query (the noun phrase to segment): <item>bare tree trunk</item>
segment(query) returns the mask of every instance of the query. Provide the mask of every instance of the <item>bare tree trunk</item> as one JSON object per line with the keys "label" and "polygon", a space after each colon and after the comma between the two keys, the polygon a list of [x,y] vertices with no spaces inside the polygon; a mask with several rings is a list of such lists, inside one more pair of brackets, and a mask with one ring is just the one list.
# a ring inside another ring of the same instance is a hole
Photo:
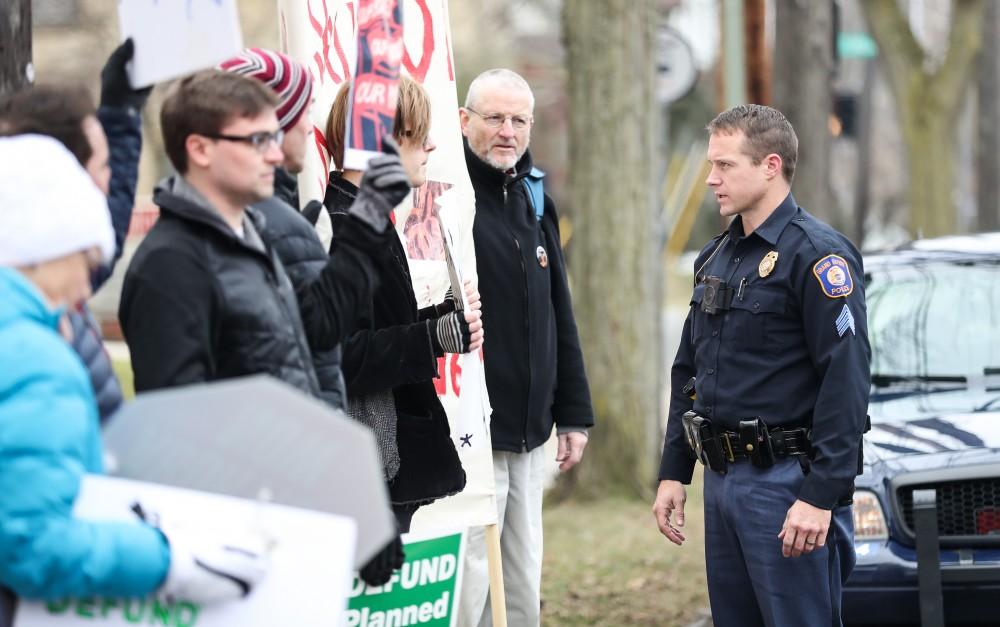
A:
{"label": "bare tree trunk", "polygon": [[952,21],[946,57],[935,69],[928,71],[924,51],[914,37],[908,21],[895,0],[868,0],[861,3],[876,42],[897,107],[910,170],[908,196],[911,237],[927,237],[954,233],[956,228],[956,206],[954,200],[954,155],[955,128],[966,85],[981,43],[984,0],[953,0]]}
{"label": "bare tree trunk", "polygon": [[829,128],[829,119],[832,108],[832,86],[834,71],[832,39],[834,9],[832,0],[776,0],[776,31],[779,35],[775,42],[774,65],[774,106],[782,111],[794,126],[799,139],[799,156],[793,188],[797,202],[814,214],[842,229],[845,225],[830,184],[832,138]]}
{"label": "bare tree trunk", "polygon": [[32,55],[31,18],[31,0],[1,0],[0,5],[0,96],[12,93],[33,82],[34,73],[31,65]]}
{"label": "bare tree trunk", "polygon": [[1000,196],[997,186],[1000,181],[1000,109],[1000,3],[990,2],[987,6],[983,24],[983,47],[980,52],[978,67],[978,137],[976,151],[977,226],[979,231],[992,231],[1000,229]]}
{"label": "bare tree trunk", "polygon": [[562,489],[572,486],[575,493],[589,496],[627,493],[650,496],[660,444],[660,388],[662,376],[660,299],[653,297],[661,284],[655,206],[655,166],[658,125],[653,93],[655,0],[566,0],[563,13],[570,104],[569,171],[569,196],[576,225],[571,253],[575,306],[597,419],[582,463],[562,480]]}

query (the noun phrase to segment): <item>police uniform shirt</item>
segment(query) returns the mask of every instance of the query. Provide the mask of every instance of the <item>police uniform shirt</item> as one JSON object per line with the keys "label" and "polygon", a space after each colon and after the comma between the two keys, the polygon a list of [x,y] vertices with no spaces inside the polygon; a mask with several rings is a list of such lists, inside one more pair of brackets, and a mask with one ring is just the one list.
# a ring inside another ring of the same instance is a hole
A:
{"label": "police uniform shirt", "polygon": [[[868,340],[861,255],[847,238],[800,208],[790,194],[756,231],[744,237],[741,216],[702,250],[695,263],[696,283],[671,376],[672,389],[668,425],[659,478],[690,482],[695,461],[684,436],[681,416],[690,409],[712,420],[715,430],[737,431],[739,421],[759,417],[770,427],[810,427],[814,458],[798,499],[828,510],[851,492],[859,464],[859,449],[865,422],[870,384],[870,349]],[[705,277],[718,277],[734,290],[729,308],[713,314],[700,310],[706,295]],[[680,390],[691,377],[696,377],[696,400],[692,400]]]}

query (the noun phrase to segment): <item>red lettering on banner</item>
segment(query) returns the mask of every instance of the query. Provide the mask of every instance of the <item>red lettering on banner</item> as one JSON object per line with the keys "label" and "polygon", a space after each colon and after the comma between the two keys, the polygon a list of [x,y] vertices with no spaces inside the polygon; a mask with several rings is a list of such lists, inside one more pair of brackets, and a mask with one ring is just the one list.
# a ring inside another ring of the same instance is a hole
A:
{"label": "red lettering on banner", "polygon": [[461,374],[462,370],[459,361],[460,354],[450,354],[451,370],[451,384],[455,395],[460,397],[461,391]]}
{"label": "red lettering on banner", "polygon": [[408,49],[405,51],[402,62],[413,78],[418,82],[423,83],[430,66],[431,61],[434,50],[433,21],[432,15],[427,5],[427,0],[416,0],[416,4],[420,9],[423,21],[422,53],[419,64],[414,64],[411,57]]}
{"label": "red lettering on banner", "polygon": [[313,128],[313,135],[316,148],[323,165],[321,172],[326,173],[322,177],[320,189],[325,190],[328,182],[330,157],[329,150],[324,133],[314,125]]}
{"label": "red lettering on banner", "polygon": [[[312,56],[316,63],[319,75],[320,83],[324,83],[326,74],[335,84],[347,79],[350,75],[350,69],[341,45],[339,36],[335,28],[337,15],[331,18],[327,4],[327,0],[321,0],[323,9],[322,20],[318,19],[313,13],[311,0],[307,4],[310,23],[320,39],[322,47],[322,53],[318,52]],[[340,59],[344,74],[340,75],[334,70],[330,61],[331,44]],[[347,4],[349,8],[353,16],[353,4]]]}
{"label": "red lettering on banner", "polygon": [[[445,28],[445,52],[447,59],[449,82],[455,82],[455,79],[452,61],[452,57],[453,53],[450,42],[450,28]],[[445,0],[442,0],[442,9],[443,15],[446,11]]]}
{"label": "red lettering on banner", "polygon": [[446,373],[446,362],[445,357],[437,357],[437,368],[439,375],[433,379],[437,396],[445,396],[447,393],[447,385],[445,377]]}
{"label": "red lettering on banner", "polygon": [[462,370],[460,362],[461,355],[457,354],[447,354],[443,357],[439,357],[437,361],[439,376],[433,379],[437,396],[447,396],[449,393],[459,397],[461,393],[461,380]]}

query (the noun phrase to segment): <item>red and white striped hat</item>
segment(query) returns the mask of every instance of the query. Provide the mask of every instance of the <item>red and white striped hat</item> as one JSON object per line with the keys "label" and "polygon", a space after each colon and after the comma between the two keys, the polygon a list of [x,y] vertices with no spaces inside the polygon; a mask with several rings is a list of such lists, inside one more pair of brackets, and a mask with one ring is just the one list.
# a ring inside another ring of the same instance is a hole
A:
{"label": "red and white striped hat", "polygon": [[312,93],[312,79],[300,63],[279,52],[258,48],[248,48],[238,55],[219,64],[219,69],[257,79],[272,89],[278,96],[280,101],[277,110],[277,115],[281,128],[286,131],[293,127],[308,108]]}

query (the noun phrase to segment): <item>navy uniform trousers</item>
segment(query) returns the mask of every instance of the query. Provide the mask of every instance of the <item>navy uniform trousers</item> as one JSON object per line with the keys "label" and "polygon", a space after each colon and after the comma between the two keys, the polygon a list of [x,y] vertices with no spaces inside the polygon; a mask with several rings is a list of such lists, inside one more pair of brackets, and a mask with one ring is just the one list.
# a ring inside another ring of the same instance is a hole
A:
{"label": "navy uniform trousers", "polygon": [[770,469],[760,469],[745,461],[729,464],[727,474],[704,469],[705,546],[708,583],[713,621],[716,627],[837,627],[841,625],[841,589],[855,563],[853,519],[850,505],[833,509],[826,546],[796,558],[782,556],[782,540],[778,538],[788,510],[795,501],[804,476],[797,458],[778,459]]}

